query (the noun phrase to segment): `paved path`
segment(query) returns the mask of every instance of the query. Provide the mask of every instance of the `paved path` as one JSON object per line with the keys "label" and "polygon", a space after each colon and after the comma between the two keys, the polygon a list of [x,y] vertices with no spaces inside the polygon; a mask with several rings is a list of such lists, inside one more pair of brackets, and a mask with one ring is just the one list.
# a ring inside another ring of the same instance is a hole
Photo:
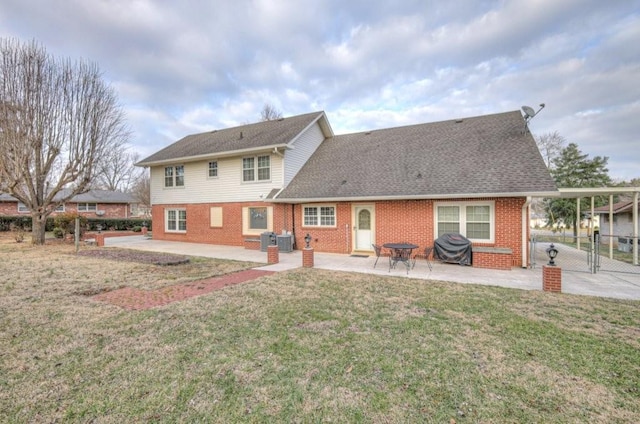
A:
{"label": "paved path", "polygon": [[165,305],[174,302],[197,296],[203,295],[227,286],[241,283],[259,278],[263,276],[273,274],[275,271],[270,271],[251,269],[212,278],[181,284],[164,287],[156,290],[143,290],[127,287],[121,289],[105,292],[92,297],[96,300],[103,301],[131,310],[142,310]]}
{"label": "paved path", "polygon": [[[436,280],[497,286],[529,290],[542,290],[542,265],[532,269],[515,268],[506,271],[483,269],[435,262],[430,272],[425,261],[418,260],[415,268],[407,275],[404,267],[389,271],[387,259],[382,257],[374,269],[375,256],[365,257],[353,257],[344,254],[314,253],[314,268],[333,270],[424,280]],[[106,238],[105,246],[135,249],[234,260],[244,260],[266,264],[255,269],[267,271],[282,271],[302,267],[302,256],[301,251],[279,254],[279,264],[267,265],[267,253],[238,247],[153,240],[144,236]],[[562,291],[566,293],[604,297],[640,300],[640,273],[628,274],[602,272],[597,274],[562,271]]]}

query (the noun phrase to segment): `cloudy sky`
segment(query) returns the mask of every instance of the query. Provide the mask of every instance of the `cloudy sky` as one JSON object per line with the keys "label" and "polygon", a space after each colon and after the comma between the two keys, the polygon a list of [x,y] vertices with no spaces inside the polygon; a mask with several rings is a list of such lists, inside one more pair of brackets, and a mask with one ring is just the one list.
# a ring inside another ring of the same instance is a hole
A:
{"label": "cloudy sky", "polygon": [[324,109],[336,134],[509,111],[528,105],[538,111],[540,102],[547,105],[529,124],[534,136],[557,131],[589,156],[609,156],[610,175],[617,179],[640,178],[640,0],[454,0],[444,1],[422,0],[221,0],[183,1],[155,0],[2,0],[0,7],[0,36],[40,41],[52,55],[96,61],[120,99],[133,132],[132,147],[144,157],[187,135],[257,121],[266,102],[288,116]]}

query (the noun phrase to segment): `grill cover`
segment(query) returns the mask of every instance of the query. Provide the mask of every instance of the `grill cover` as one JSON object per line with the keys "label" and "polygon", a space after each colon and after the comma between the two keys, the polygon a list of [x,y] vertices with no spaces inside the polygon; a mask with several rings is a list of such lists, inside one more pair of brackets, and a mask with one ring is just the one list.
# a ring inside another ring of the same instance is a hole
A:
{"label": "grill cover", "polygon": [[454,263],[462,265],[472,265],[472,245],[470,241],[462,235],[453,233],[448,233],[442,235],[434,241],[434,257],[444,262],[450,263]]}

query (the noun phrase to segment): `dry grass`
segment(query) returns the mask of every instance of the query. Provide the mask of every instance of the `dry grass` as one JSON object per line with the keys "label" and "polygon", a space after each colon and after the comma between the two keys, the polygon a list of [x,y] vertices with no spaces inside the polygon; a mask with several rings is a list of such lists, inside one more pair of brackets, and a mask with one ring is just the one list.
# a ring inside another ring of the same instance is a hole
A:
{"label": "dry grass", "polygon": [[72,246],[54,245],[39,247],[16,243],[9,237],[0,240],[0,422],[457,422],[640,422],[640,302],[595,298],[304,269],[280,273],[195,298],[144,311],[127,311],[83,295],[126,286],[149,290],[247,268],[252,264],[192,258],[188,264],[165,266],[76,255]]}

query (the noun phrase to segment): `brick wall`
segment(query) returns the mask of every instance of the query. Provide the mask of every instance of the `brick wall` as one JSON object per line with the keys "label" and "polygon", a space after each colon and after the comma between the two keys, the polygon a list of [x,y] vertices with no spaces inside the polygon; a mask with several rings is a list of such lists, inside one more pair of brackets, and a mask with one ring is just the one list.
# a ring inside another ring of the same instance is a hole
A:
{"label": "brick wall", "polygon": [[[154,205],[152,212],[154,221],[161,224],[154,226],[154,238],[159,239],[237,246],[246,246],[245,239],[260,237],[242,234],[242,208],[246,206],[273,206],[273,231],[280,235],[281,230],[294,231],[296,248],[301,249],[305,246],[304,237],[308,232],[312,238],[311,247],[319,252],[350,253],[353,245],[352,212],[353,204],[349,202],[331,203],[336,206],[336,226],[329,228],[303,226],[302,205],[267,204],[262,202],[249,203],[200,204],[190,205]],[[434,200],[404,200],[372,202],[375,206],[375,238],[377,243],[394,242],[407,242],[416,244],[422,248],[434,244]],[[525,198],[477,199],[479,200],[495,200],[495,218],[496,230],[495,243],[477,244],[481,246],[507,248],[512,250],[512,255],[499,255],[495,258],[484,258],[483,262],[495,264],[497,268],[508,268],[512,266],[522,266],[522,229],[521,216]],[[187,212],[187,230],[185,234],[164,232],[164,212],[165,208],[185,208]],[[223,207],[223,228],[210,228],[210,209],[213,206]],[[468,199],[451,199],[451,201],[463,201]],[[504,260],[510,261],[510,265],[506,266]]]}
{"label": "brick wall", "polygon": [[[85,212],[78,212],[82,216],[89,218],[130,218],[129,208],[129,204],[97,204],[97,211],[105,211],[104,215],[97,215],[95,211]],[[18,212],[18,202],[0,202],[0,215],[17,216],[22,215],[29,216],[30,213]],[[67,203],[65,206],[65,213],[76,213],[77,211],[77,203]],[[57,212],[53,212],[50,216],[54,217],[59,214]]]}

